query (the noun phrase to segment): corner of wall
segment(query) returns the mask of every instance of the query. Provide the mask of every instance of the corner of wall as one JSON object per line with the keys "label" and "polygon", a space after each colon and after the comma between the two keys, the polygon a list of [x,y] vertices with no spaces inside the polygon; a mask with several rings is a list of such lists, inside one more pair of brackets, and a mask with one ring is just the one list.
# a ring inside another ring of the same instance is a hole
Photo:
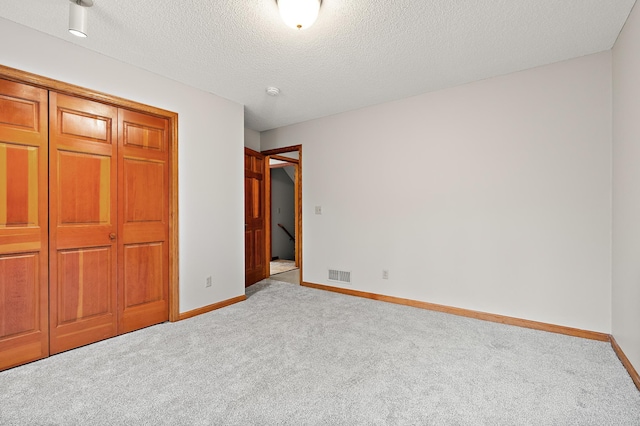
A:
{"label": "corner of wall", "polygon": [[258,152],[262,151],[261,150],[261,136],[260,132],[255,131],[251,129],[244,127],[244,146]]}

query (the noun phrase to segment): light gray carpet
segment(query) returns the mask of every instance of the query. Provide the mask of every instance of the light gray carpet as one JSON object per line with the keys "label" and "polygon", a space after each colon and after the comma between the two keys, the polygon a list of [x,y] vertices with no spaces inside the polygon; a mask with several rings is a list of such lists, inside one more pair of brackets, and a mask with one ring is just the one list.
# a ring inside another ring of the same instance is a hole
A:
{"label": "light gray carpet", "polygon": [[640,395],[609,344],[480,321],[270,281],[251,286],[245,302],[180,322],[164,324],[98,343],[0,373],[0,425],[444,425],[640,425]]}

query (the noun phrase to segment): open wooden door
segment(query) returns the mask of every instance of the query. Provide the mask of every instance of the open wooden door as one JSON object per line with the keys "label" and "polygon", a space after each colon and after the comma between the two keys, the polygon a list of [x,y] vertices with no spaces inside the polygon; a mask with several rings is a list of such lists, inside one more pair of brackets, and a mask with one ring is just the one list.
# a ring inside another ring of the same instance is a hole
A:
{"label": "open wooden door", "polygon": [[49,167],[50,243],[50,349],[53,354],[110,337],[117,334],[117,212],[116,208],[117,196],[117,108],[88,100],[50,92],[50,163]]}
{"label": "open wooden door", "polygon": [[168,237],[169,219],[168,119],[123,109],[119,109],[119,132],[118,169],[120,186],[118,208],[119,223],[118,240],[119,287],[118,306],[119,320],[118,333],[124,333],[163,322],[168,320],[169,278],[169,241]]}
{"label": "open wooden door", "polygon": [[47,152],[48,148],[47,91],[26,85],[0,79],[0,370],[49,356],[48,311],[48,221]]}
{"label": "open wooden door", "polygon": [[265,168],[265,158],[262,154],[245,147],[245,267],[245,287],[266,278],[268,264],[265,253],[265,226],[265,182],[264,178]]}

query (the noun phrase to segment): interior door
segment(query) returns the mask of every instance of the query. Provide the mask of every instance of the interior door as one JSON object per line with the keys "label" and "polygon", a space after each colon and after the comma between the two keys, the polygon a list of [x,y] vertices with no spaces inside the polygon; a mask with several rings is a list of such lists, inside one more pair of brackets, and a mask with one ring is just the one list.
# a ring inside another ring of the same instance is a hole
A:
{"label": "interior door", "polygon": [[48,356],[48,248],[47,152],[48,148],[47,91],[26,85],[0,79],[0,370]]}
{"label": "interior door", "polygon": [[168,174],[169,124],[167,119],[137,112],[119,109],[119,138],[118,165],[121,188],[119,194],[118,211],[119,221],[118,240],[120,290],[118,307],[119,315],[118,333],[124,333],[168,320],[169,276],[169,249],[168,229],[169,225]]}
{"label": "interior door", "polygon": [[116,244],[117,240],[117,145],[116,140],[117,108],[107,105],[61,94],[50,92],[49,102],[50,126],[49,146],[50,152],[49,177],[50,229],[50,350],[53,354],[116,335],[117,329],[117,268]]}
{"label": "interior door", "polygon": [[265,157],[258,152],[245,148],[245,262],[245,287],[264,279],[267,275],[267,265],[265,251],[265,184],[264,180],[265,164]]}

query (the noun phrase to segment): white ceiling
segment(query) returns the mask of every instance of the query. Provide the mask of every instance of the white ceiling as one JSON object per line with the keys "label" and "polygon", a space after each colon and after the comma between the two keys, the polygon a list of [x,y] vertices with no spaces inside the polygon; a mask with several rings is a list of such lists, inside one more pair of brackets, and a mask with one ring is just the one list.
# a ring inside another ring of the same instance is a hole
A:
{"label": "white ceiling", "polygon": [[[89,39],[78,39],[67,32],[69,0],[1,0],[0,16],[43,32],[245,105],[245,127],[260,131],[469,82],[610,49],[636,0],[323,0],[318,20],[312,28],[302,31],[290,29],[280,20],[275,0],[96,0],[89,12]],[[264,90],[269,86],[275,86],[281,89],[280,97],[269,97]]]}

